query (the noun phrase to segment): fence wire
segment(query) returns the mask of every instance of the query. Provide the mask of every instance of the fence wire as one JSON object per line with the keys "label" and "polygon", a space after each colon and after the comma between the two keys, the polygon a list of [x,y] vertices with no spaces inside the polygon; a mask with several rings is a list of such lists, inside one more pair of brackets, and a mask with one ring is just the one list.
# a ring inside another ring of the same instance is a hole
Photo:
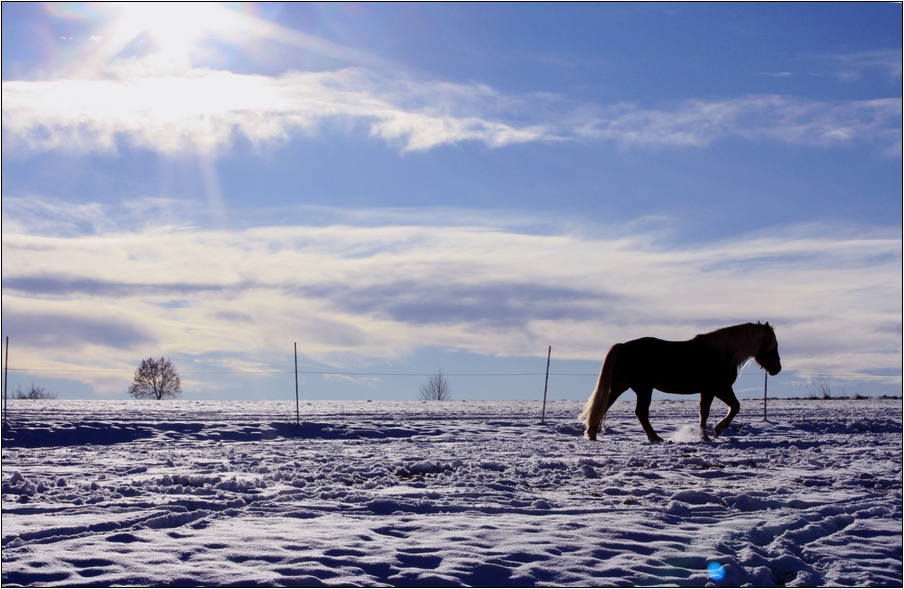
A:
{"label": "fence wire", "polygon": [[[435,373],[395,372],[355,372],[299,370],[298,375],[392,377],[429,377]],[[7,367],[6,369],[12,372],[45,373],[100,374],[113,374],[132,375],[134,371],[101,369],[64,369],[26,368]],[[797,377],[867,379],[872,378],[899,378],[901,374],[892,374],[880,375],[856,373],[816,373],[788,372],[788,375]],[[222,375],[233,374],[265,375],[288,374],[297,374],[292,370],[232,370],[210,371],[180,371],[181,375],[195,374]],[[545,376],[546,372],[521,372],[487,373],[469,372],[453,373],[443,372],[443,376],[456,377],[516,377]],[[590,373],[577,373],[549,372],[549,376],[566,377],[598,377],[599,371]],[[738,377],[762,377],[760,372],[740,372]]]}

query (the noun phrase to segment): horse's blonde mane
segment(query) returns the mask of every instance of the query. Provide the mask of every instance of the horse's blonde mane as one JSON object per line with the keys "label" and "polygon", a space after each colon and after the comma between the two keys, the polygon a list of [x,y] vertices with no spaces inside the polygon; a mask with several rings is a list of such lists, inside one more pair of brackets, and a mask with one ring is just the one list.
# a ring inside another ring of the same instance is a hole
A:
{"label": "horse's blonde mane", "polygon": [[748,323],[740,325],[723,328],[709,333],[697,335],[694,339],[704,342],[720,352],[726,365],[731,366],[737,369],[764,349],[767,337],[774,341],[775,337],[771,326],[761,324]]}

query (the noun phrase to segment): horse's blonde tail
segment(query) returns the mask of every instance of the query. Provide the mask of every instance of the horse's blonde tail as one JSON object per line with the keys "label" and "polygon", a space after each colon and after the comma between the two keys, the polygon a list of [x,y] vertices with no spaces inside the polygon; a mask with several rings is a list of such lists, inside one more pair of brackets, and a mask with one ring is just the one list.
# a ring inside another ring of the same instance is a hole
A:
{"label": "horse's blonde tail", "polygon": [[624,344],[617,344],[612,347],[607,355],[602,367],[596,388],[591,395],[578,419],[585,422],[585,434],[588,439],[595,440],[598,430],[604,426],[605,417],[609,404],[609,400],[616,360]]}

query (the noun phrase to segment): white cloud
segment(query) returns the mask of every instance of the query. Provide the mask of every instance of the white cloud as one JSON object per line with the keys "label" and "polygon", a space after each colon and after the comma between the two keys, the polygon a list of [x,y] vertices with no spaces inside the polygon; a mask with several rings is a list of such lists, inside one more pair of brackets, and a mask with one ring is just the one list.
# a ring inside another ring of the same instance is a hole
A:
{"label": "white cloud", "polygon": [[674,340],[734,323],[767,319],[777,327],[786,370],[804,373],[851,373],[880,370],[900,373],[901,327],[901,236],[822,226],[798,227],[694,247],[665,247],[653,236],[603,238],[566,232],[523,233],[487,218],[484,224],[391,223],[367,228],[339,222],[328,226],[268,226],[229,231],[173,226],[118,226],[115,218],[97,224],[104,229],[89,235],[73,235],[68,227],[57,233],[45,224],[37,235],[26,218],[3,229],[3,331],[15,335],[19,366],[123,368],[152,352],[262,362],[297,340],[301,356],[332,363],[354,359],[399,359],[426,345],[489,355],[530,355],[552,343],[559,359],[598,359],[610,344],[650,334]]}
{"label": "white cloud", "polygon": [[902,73],[902,55],[901,48],[893,49],[857,52],[848,54],[837,54],[822,56],[817,58],[830,63],[836,68],[836,75],[841,82],[850,82],[857,81],[869,73],[878,72],[886,77],[889,81],[900,85]]}
{"label": "white cloud", "polygon": [[623,144],[654,146],[704,146],[723,138],[735,136],[751,140],[771,140],[789,144],[828,146],[857,141],[889,146],[900,145],[901,100],[897,98],[831,103],[774,95],[756,95],[737,99],[718,101],[687,100],[665,109],[649,110],[628,103],[601,109],[600,114],[582,126],[579,133],[589,138],[613,140]]}
{"label": "white cloud", "polygon": [[579,105],[551,95],[504,95],[484,85],[421,81],[395,76],[381,76],[358,67],[331,72],[291,72],[278,77],[234,74],[222,71],[194,70],[185,75],[153,75],[153,63],[146,61],[118,62],[115,78],[3,82],[3,140],[35,150],[115,151],[122,142],[172,155],[191,150],[210,155],[229,148],[239,136],[257,146],[283,143],[296,135],[342,132],[361,125],[373,136],[405,151],[424,151],[443,145],[474,141],[494,148],[523,142],[589,139],[642,147],[673,146],[705,146],[727,137],[805,145],[828,146],[858,142],[900,150],[900,98],[831,103],[765,94],[718,101],[689,100],[660,108],[647,108],[635,104]]}
{"label": "white cloud", "polygon": [[[348,69],[324,73],[289,73],[277,78],[197,70],[186,76],[145,76],[103,80],[65,80],[38,82],[3,82],[3,129],[5,137],[37,150],[58,149],[114,151],[119,141],[173,155],[190,149],[210,154],[229,147],[238,135],[257,145],[286,141],[293,133],[314,134],[332,123],[342,125],[362,123],[369,126],[372,135],[401,146],[405,150],[422,150],[463,141],[480,141],[492,147],[542,138],[543,130],[531,127],[520,128],[475,116],[457,116],[420,102],[426,98],[440,100],[447,89],[451,100],[470,93],[469,87],[413,87],[405,83],[393,88],[374,88],[380,84],[362,70]],[[485,90],[475,87],[476,95]]]}

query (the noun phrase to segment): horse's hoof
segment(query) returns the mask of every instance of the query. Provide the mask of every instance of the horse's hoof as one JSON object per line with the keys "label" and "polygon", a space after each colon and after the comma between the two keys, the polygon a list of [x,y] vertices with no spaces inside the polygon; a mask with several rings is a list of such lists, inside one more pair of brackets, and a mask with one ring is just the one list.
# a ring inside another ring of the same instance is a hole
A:
{"label": "horse's hoof", "polygon": [[704,434],[701,437],[701,441],[704,442],[710,442],[712,441],[708,435]]}

